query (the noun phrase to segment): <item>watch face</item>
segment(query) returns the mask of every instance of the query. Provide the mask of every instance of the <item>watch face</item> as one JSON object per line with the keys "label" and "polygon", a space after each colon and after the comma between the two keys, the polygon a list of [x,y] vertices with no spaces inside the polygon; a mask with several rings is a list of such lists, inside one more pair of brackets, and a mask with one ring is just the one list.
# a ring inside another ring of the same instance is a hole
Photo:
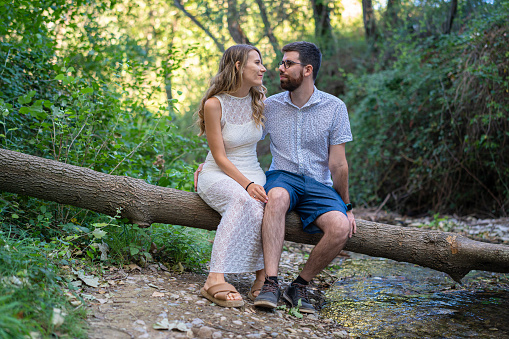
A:
{"label": "watch face", "polygon": [[351,203],[347,203],[349,204],[346,204],[346,207],[347,211],[351,211],[353,208],[352,204]]}

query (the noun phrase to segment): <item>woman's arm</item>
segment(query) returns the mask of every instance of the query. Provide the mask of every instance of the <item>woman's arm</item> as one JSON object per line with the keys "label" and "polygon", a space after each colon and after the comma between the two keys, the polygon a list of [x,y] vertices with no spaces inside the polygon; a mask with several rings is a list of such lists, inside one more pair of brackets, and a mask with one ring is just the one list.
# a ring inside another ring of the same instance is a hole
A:
{"label": "woman's arm", "polygon": [[208,144],[215,162],[223,172],[235,180],[244,188],[249,185],[248,189],[248,193],[256,199],[263,202],[267,202],[267,197],[265,191],[261,185],[254,184],[239,171],[226,156],[221,130],[221,105],[219,99],[212,97],[205,102],[204,109],[205,130]]}

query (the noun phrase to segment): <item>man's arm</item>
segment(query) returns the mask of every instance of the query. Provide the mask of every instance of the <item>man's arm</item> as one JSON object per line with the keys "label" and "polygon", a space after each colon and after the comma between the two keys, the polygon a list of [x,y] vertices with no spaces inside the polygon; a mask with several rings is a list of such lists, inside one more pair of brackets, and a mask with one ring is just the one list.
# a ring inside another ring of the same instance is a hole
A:
{"label": "man's arm", "polygon": [[[348,184],[348,165],[346,157],[345,148],[345,143],[337,145],[331,145],[329,151],[329,169],[330,169],[333,181],[333,187],[338,193],[346,204],[350,203]],[[356,231],[356,225],[354,216],[352,211],[348,211],[347,214],[351,227],[350,238]]]}

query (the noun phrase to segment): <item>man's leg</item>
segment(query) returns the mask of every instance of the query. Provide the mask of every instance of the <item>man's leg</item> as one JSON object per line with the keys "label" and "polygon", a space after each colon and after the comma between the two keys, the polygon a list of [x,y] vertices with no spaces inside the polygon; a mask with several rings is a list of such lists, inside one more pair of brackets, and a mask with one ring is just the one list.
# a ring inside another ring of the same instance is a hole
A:
{"label": "man's leg", "polygon": [[262,238],[264,259],[265,269],[267,276],[278,276],[278,268],[284,240],[286,214],[290,205],[290,197],[288,192],[286,189],[279,187],[275,187],[270,190],[268,194],[268,202],[265,207],[264,215],[262,225]]}
{"label": "man's leg", "polygon": [[293,307],[297,307],[299,300],[301,304],[299,310],[303,313],[314,313],[315,310],[309,299],[307,292],[307,284],[336,257],[344,247],[347,241],[350,230],[350,224],[347,218],[342,212],[336,211],[331,211],[323,214],[317,218],[314,222],[323,232],[324,234],[319,242],[312,251],[302,271],[295,281],[286,289],[283,296]]}
{"label": "man's leg", "polygon": [[319,216],[314,223],[323,231],[324,235],[312,251],[300,275],[305,280],[309,282],[331,262],[336,257],[337,257],[346,244],[350,230],[350,224],[348,219],[344,213],[337,211],[330,211]]}
{"label": "man's leg", "polygon": [[262,239],[265,269],[267,277],[261,290],[258,296],[254,301],[254,305],[269,308],[276,308],[281,292],[279,288],[279,284],[277,279],[279,263],[281,255],[284,238],[286,212],[287,212],[290,205],[290,195],[286,189],[279,187],[273,187],[268,193],[268,203],[266,204],[262,226]]}

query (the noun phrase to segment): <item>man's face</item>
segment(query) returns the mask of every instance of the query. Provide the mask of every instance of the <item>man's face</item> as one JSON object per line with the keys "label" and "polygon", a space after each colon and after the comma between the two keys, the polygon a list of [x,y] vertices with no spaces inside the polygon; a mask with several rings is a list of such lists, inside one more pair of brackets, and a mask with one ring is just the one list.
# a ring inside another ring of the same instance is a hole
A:
{"label": "man's face", "polygon": [[283,57],[283,61],[295,62],[289,67],[285,69],[285,65],[279,65],[280,79],[280,84],[282,88],[291,92],[299,88],[303,81],[304,66],[300,64],[299,53],[295,51],[290,51],[285,53]]}

